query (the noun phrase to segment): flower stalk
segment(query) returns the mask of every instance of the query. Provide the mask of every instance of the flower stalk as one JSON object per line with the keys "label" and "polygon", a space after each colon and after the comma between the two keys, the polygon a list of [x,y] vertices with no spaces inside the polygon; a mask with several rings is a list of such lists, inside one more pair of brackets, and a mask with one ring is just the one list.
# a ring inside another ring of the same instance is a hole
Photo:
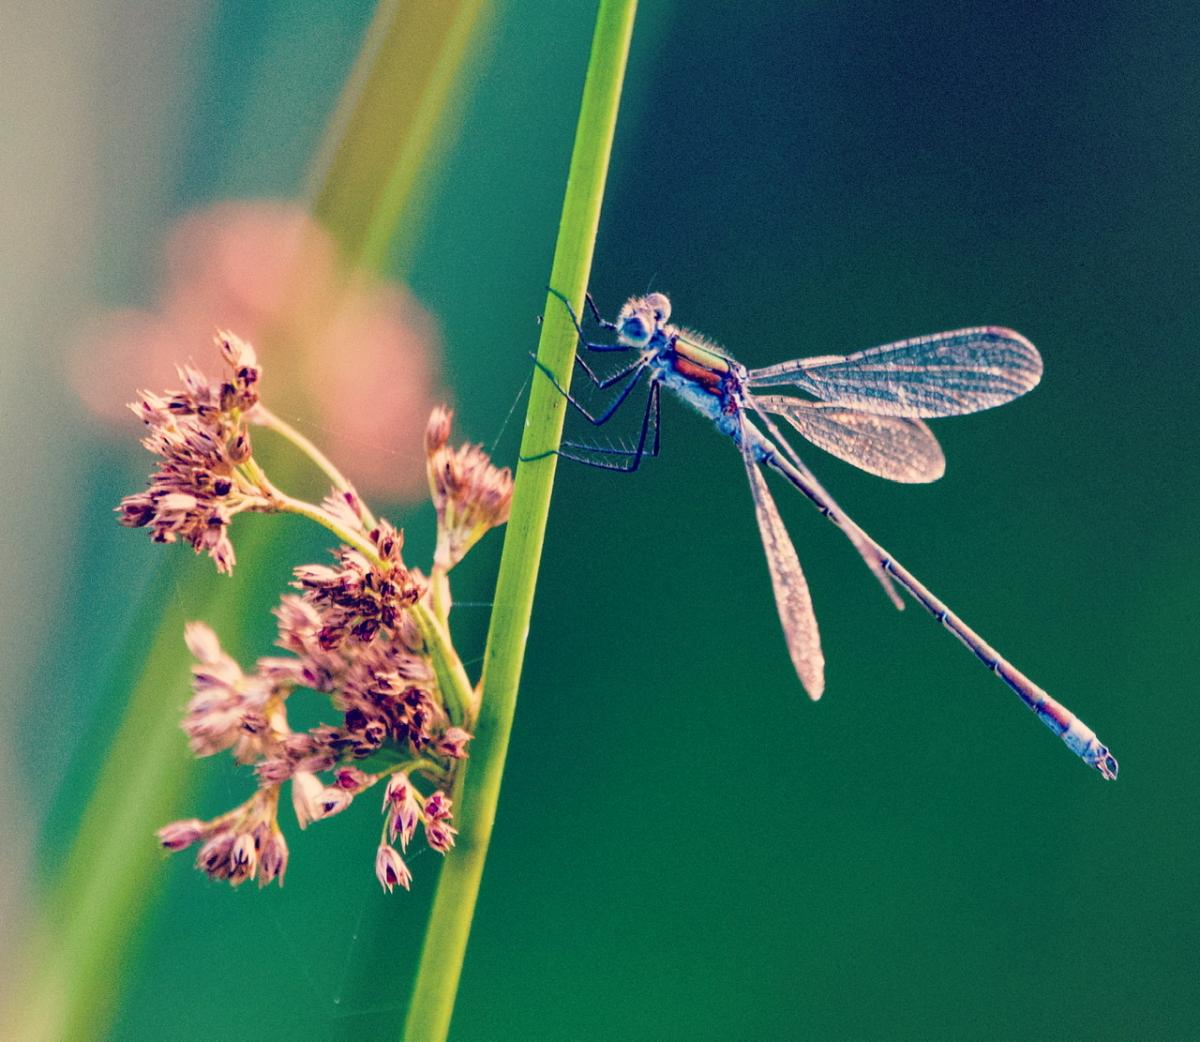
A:
{"label": "flower stalk", "polygon": [[[447,629],[449,592],[446,570],[435,565],[430,581],[431,605],[419,601],[411,607],[413,617],[429,650],[439,684],[446,698],[452,721],[459,723],[466,721],[477,705],[474,689],[454,648]],[[376,566],[382,563],[372,544],[321,507],[289,496],[272,487],[273,498],[279,510],[302,516],[324,527]],[[347,482],[339,486],[342,491],[350,494],[364,523],[376,524],[374,517]],[[287,426],[275,428],[291,440]],[[328,476],[331,472],[322,467]]]}
{"label": "flower stalk", "polygon": [[[566,404],[548,380],[534,379],[521,446],[521,458],[543,457],[518,464],[484,661],[479,714],[471,758],[460,772],[454,792],[460,828],[456,853],[442,867],[405,1028],[408,1042],[437,1042],[447,1036],[496,808],[511,729],[557,460],[553,453],[560,443]],[[568,297],[579,311],[588,281],[637,0],[602,0],[597,17],[551,275],[551,286]],[[548,295],[537,359],[567,387],[577,345],[574,327],[560,302]]]}
{"label": "flower stalk", "polygon": [[[335,489],[343,492],[352,491],[352,486],[347,478],[325,454],[308,438],[273,412],[260,403],[257,410],[256,420],[258,424],[279,434],[309,458],[329,479]],[[366,504],[358,500],[361,520],[367,528],[375,527],[376,521]]]}
{"label": "flower stalk", "polygon": [[[403,534],[372,514],[340,471],[316,446],[260,403],[260,368],[252,348],[228,333],[217,337],[229,373],[213,382],[191,366],[179,371],[184,388],[162,396],[144,392],[134,409],[150,429],[144,444],[161,459],[146,491],[126,497],[119,509],[123,525],[147,530],[156,543],[185,542],[227,574],[237,565],[230,534],[234,517],[245,512],[294,513],[321,525],[339,539],[334,564],[298,566],[293,587],[276,610],[283,657],[262,658],[246,673],[222,648],[213,630],[198,622],[186,627],[195,691],[182,724],[196,756],[230,753],[239,764],[252,765],[257,787],[243,803],[208,821],[184,818],[159,829],[160,845],[170,852],[198,846],[197,868],[230,884],[283,882],[290,854],[278,818],[287,791],[300,828],[345,811],[358,795],[378,784],[384,792],[384,817],[373,867],[383,889],[408,888],[413,878],[402,856],[420,829],[429,848],[443,854],[460,848],[441,877],[406,1028],[408,1038],[440,1039],[446,1036],[494,816],[515,703],[566,404],[550,381],[535,381],[522,446],[520,519],[513,539],[505,543],[482,680],[473,686],[451,642],[449,572],[488,530],[507,521],[513,488],[508,472],[497,470],[476,446],[448,449],[449,413],[435,410],[426,438],[430,485],[438,518],[437,546],[429,578],[403,565]],[[579,306],[587,283],[636,5],[635,0],[601,0],[550,283]],[[254,454],[249,429],[264,426],[288,440],[333,483],[333,491],[318,505],[277,489]],[[574,357],[575,331],[564,310],[548,306],[538,360],[565,387]],[[288,724],[288,699],[301,688],[327,697],[341,719],[297,732]],[[480,728],[487,730],[477,771],[468,772],[468,744]]]}

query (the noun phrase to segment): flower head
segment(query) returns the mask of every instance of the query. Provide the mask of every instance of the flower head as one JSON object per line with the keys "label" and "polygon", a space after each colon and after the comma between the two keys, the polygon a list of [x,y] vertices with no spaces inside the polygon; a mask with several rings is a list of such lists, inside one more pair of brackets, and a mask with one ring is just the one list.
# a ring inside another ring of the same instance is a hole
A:
{"label": "flower head", "polygon": [[426,821],[425,828],[425,838],[431,849],[443,854],[447,853],[454,845],[454,837],[458,831],[446,821]]}
{"label": "flower head", "polygon": [[[456,843],[448,792],[471,741],[478,706],[462,692],[461,667],[436,620],[445,622],[451,600],[446,572],[483,533],[506,518],[512,481],[475,446],[448,451],[450,412],[435,412],[426,441],[439,518],[438,558],[428,579],[403,563],[403,533],[373,514],[331,464],[308,446],[337,487],[318,507],[275,491],[251,456],[246,421],[253,414],[285,431],[258,400],[259,368],[252,348],[227,334],[218,343],[228,372],[221,382],[210,381],[192,367],[181,370],[183,388],[166,396],[143,395],[139,408],[164,461],[149,492],[122,504],[127,516],[163,528],[171,516],[184,535],[203,506],[201,492],[225,497],[227,507],[214,524],[221,540],[229,517],[241,509],[287,510],[315,520],[342,537],[331,565],[302,565],[293,571],[296,594],[285,595],[275,610],[281,654],[264,657],[246,671],[223,650],[215,633],[201,622],[189,623],[184,637],[194,657],[193,690],[182,725],[197,756],[229,750],[239,762],[252,765],[259,789],[246,803],[211,821],[182,820],[160,829],[159,842],[170,851],[198,844],[197,866],[211,877],[238,885],[248,879],[283,880],[289,854],[276,818],[281,789],[287,781],[299,828],[343,812],[361,794],[385,778],[384,816],[375,872],[387,890],[411,884],[411,874],[400,855],[422,828],[429,847],[445,855]],[[290,728],[287,702],[302,687],[324,698],[341,717],[297,732]],[[454,698],[442,686],[454,684]]]}
{"label": "flower head", "polygon": [[402,849],[406,850],[415,833],[421,817],[421,810],[414,787],[406,774],[398,774],[393,777],[386,790],[384,808],[389,815],[387,823],[389,838],[394,842],[398,837]]}
{"label": "flower head", "polygon": [[434,820],[449,820],[451,816],[451,807],[452,801],[443,791],[439,790],[431,794],[426,801],[424,811],[427,818]]}
{"label": "flower head", "polygon": [[441,755],[454,759],[465,759],[467,755],[466,746],[473,736],[460,727],[453,726],[446,729],[437,742],[437,750]]}
{"label": "flower head", "polygon": [[372,641],[384,627],[393,628],[399,624],[403,611],[418,600],[422,591],[403,564],[401,554],[403,535],[383,520],[367,537],[376,548],[381,562],[376,564],[351,547],[343,546],[336,551],[337,566],[307,565],[295,568],[293,586],[303,591],[303,600],[318,612],[322,624],[318,636],[319,643],[325,650],[333,649],[350,640],[365,643]]}
{"label": "flower head", "polygon": [[288,848],[276,821],[277,789],[260,790],[245,803],[209,823],[192,819],[172,823],[158,831],[160,842],[166,850],[177,851],[204,839],[196,859],[196,866],[212,878],[226,880],[236,887],[248,879],[257,879],[261,888],[277,878],[282,886],[288,859]]}
{"label": "flower head", "polygon": [[402,850],[407,850],[419,824],[423,826],[425,837],[430,848],[444,854],[453,848],[457,831],[451,823],[451,799],[440,789],[423,799],[416,790],[407,774],[400,773],[393,776],[386,789],[383,808],[386,816],[385,828],[388,839],[394,843],[398,838]]}
{"label": "flower head", "polygon": [[435,792],[427,799],[424,809],[424,829],[426,840],[431,848],[445,855],[452,847],[457,830],[450,824],[451,816],[451,800],[440,790]]}
{"label": "flower head", "polygon": [[274,723],[281,694],[272,679],[257,674],[246,676],[234,660],[222,651],[214,632],[202,622],[190,622],[185,629],[185,639],[197,662],[192,668],[194,694],[188,705],[183,725],[193,752],[200,756],[208,756],[231,747],[238,762],[251,762],[273,746],[281,735]]}
{"label": "flower head", "polygon": [[452,414],[445,406],[437,406],[431,415],[426,431],[427,469],[431,492],[438,519],[438,537],[434,560],[435,566],[450,570],[488,530],[505,522],[508,516],[512,492],[512,479],[510,470],[494,467],[480,446],[464,445],[455,451],[447,448]]}
{"label": "flower head", "polygon": [[185,819],[168,824],[156,832],[163,848],[173,852],[184,849],[191,845],[206,834],[207,829],[205,823],[197,819]]}
{"label": "flower head", "polygon": [[211,381],[191,365],[178,368],[183,388],[160,395],[144,390],[130,407],[149,429],[142,445],[162,458],[145,491],[124,498],[118,508],[120,523],[128,527],[148,527],[155,542],[171,543],[183,538],[197,553],[208,552],[220,573],[231,573],[236,558],[226,530],[233,516],[240,511],[272,509],[270,490],[251,479],[242,467],[252,455],[245,417],[257,403],[260,372],[252,347],[229,333],[218,333],[216,343],[228,370],[226,378]]}
{"label": "flower head", "polygon": [[273,657],[259,660],[260,669],[289,680],[294,684],[330,694],[339,688],[348,664],[347,656],[340,650],[331,650],[324,646],[320,636],[325,624],[321,613],[309,602],[297,595],[284,595],[274,611],[278,624],[277,646],[292,653],[293,657]]}
{"label": "flower head", "polygon": [[421,752],[434,741],[435,735],[446,723],[445,713],[429,687],[416,684],[406,684],[395,672],[375,669],[372,663],[365,661],[359,663],[336,704],[345,709],[346,735],[371,752],[386,740],[404,748],[405,744],[415,752]]}

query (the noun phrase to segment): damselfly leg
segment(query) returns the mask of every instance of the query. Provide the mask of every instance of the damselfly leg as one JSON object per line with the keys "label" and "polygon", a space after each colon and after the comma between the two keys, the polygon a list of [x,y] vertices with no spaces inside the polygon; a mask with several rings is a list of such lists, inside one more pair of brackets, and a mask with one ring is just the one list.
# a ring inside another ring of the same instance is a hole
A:
{"label": "damselfly leg", "polygon": [[[555,455],[601,469],[632,472],[637,470],[644,455],[657,456],[660,444],[659,409],[660,395],[657,381],[652,381],[644,409],[636,447],[629,448],[564,441],[558,449],[527,457],[521,457],[522,461],[531,461]],[[576,353],[575,360],[597,390],[605,390],[626,381],[613,401],[602,411],[595,413],[559,383],[554,373],[534,355],[535,365],[575,410],[595,427],[603,426],[616,414],[631,395],[650,359],[642,355],[631,364],[606,377],[601,377]],[[580,346],[596,351],[631,350],[627,345],[596,344],[587,341],[577,315],[567,297],[552,287],[547,291],[564,305],[578,334]],[[615,329],[616,324],[603,319],[592,297],[589,293],[586,299],[595,321],[604,328]],[[594,458],[595,456],[626,457],[621,462]],[[647,447],[648,432],[652,425],[654,430],[653,443]]]}
{"label": "damselfly leg", "polygon": [[[569,299],[563,294],[552,287],[547,287],[547,292],[563,304],[576,330],[580,345],[592,351],[605,352],[617,352],[631,350],[627,345],[589,342],[586,338],[582,325]],[[602,317],[590,291],[585,298],[595,321],[601,328],[612,330],[617,328],[616,324]]]}
{"label": "damselfly leg", "polygon": [[630,378],[614,401],[601,413],[594,415],[566,389],[557,380],[553,373],[538,359],[534,357],[535,366],[549,379],[554,387],[578,413],[595,426],[601,426],[609,421],[628,397],[639,381],[642,372],[648,364],[648,359],[642,358],[605,381],[596,381],[596,386],[601,389],[606,389],[626,377]]}
{"label": "damselfly leg", "polygon": [[[645,456],[657,457],[660,447],[660,386],[658,381],[652,381],[644,410],[637,445],[633,448],[592,445],[567,441],[562,443],[558,449],[520,458],[522,462],[531,462],[553,455],[599,469],[630,473],[636,471]],[[583,453],[628,458],[620,462],[596,459]],[[574,405],[578,406],[548,372],[556,388]],[[648,432],[653,427],[653,442],[647,447]],[[627,390],[612,411],[625,401],[628,396]]]}

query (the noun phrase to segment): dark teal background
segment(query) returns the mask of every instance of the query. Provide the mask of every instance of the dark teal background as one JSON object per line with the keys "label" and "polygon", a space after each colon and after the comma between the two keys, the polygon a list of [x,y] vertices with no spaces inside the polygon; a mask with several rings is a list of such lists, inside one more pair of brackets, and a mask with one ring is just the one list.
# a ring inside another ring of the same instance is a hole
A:
{"label": "dark teal background", "polygon": [[[934,424],[949,461],[946,477],[931,487],[888,485],[810,449],[805,457],[852,515],[1003,652],[1095,728],[1122,762],[1121,780],[1109,785],[1079,763],[995,680],[916,608],[896,614],[843,538],[782,485],[775,491],[812,586],[828,662],[826,698],[811,705],[787,661],[737,452],[672,400],[663,404],[663,455],[632,477],[560,467],[505,786],[454,1022],[455,1039],[1183,1039],[1197,1037],[1197,585],[1197,339],[1200,334],[1200,41],[1194,4],[646,4],[639,17],[590,287],[606,313],[650,287],[671,294],[678,322],[700,329],[753,366],[983,322],[1014,326],[1040,346],[1047,372],[1035,393],[998,411]],[[371,871],[377,816],[360,808],[290,839],[293,860],[283,892],[227,891],[172,859],[112,1035],[120,1039],[397,1038],[436,872],[433,854],[416,857],[414,894],[380,895]],[[512,3],[503,6],[470,70],[461,125],[426,196],[410,283],[441,324],[461,432],[513,460],[520,420],[504,421],[531,367],[595,9],[590,3]],[[164,219],[218,197],[295,193],[370,12],[366,3],[330,8],[315,2],[219,6],[198,32],[197,87],[179,103],[186,149],[169,176]],[[133,439],[114,450],[80,423],[60,435],[86,484],[71,561],[103,560],[102,582],[64,592],[61,612],[82,618],[82,653],[30,684],[29,735],[51,715],[90,721],[47,755],[22,742],[25,771],[88,762],[88,734],[105,735],[119,708],[89,702],[89,678],[113,668],[112,619],[132,610],[129,586],[150,584],[158,548],[109,524],[109,509],[146,468]],[[111,219],[95,290],[109,305],[145,302],[158,241]],[[487,600],[501,539],[494,535],[462,569],[458,599]],[[206,766],[205,813],[241,799],[245,783],[224,763]],[[454,621],[465,658],[481,653],[487,612],[463,607]],[[428,508],[403,514],[416,564],[432,546]]]}

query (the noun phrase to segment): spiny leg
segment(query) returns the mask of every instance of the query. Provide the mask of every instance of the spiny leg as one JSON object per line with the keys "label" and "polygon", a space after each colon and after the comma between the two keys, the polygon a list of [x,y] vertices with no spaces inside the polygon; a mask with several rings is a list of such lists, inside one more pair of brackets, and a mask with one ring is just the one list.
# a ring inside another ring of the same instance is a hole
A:
{"label": "spiny leg", "polygon": [[[590,446],[565,441],[558,450],[551,450],[532,456],[519,458],[524,462],[533,461],[554,455],[595,468],[630,473],[636,471],[645,456],[657,457],[660,447],[660,400],[659,381],[652,380],[643,417],[637,446],[633,449],[620,449],[612,447]],[[622,462],[608,462],[581,455],[581,452],[619,456],[628,456],[632,458]],[[647,450],[646,443],[648,431],[652,423],[654,430],[653,445]]]}
{"label": "spiny leg", "polygon": [[618,327],[616,324],[602,317],[591,293],[587,292],[585,295],[585,299],[589,307],[596,322],[603,328],[614,330]]}
{"label": "spiny leg", "polygon": [[[646,455],[657,456],[660,448],[660,399],[659,384],[656,379],[651,384],[636,447],[632,450],[601,446],[589,446],[576,443],[564,443],[556,453],[564,458],[600,469],[631,473],[638,469],[642,460]],[[607,462],[580,455],[579,452],[632,457],[622,462]],[[654,428],[653,443],[649,449],[645,446],[650,425]]]}
{"label": "spiny leg", "polygon": [[[615,352],[631,350],[628,345],[620,344],[604,344],[587,341],[581,324],[568,298],[563,294],[552,287],[547,286],[547,291],[564,305],[577,333],[579,344],[591,351],[604,352]],[[586,297],[587,302],[598,325],[605,329],[613,330],[617,328],[616,324],[603,318],[600,313],[590,293]]]}
{"label": "spiny leg", "polygon": [[[660,449],[660,399],[659,384],[656,380],[652,382],[646,413],[643,417],[643,426],[648,421],[654,432],[651,447],[644,448],[644,434],[639,436],[639,445],[633,448],[593,445],[576,442],[562,442],[560,448],[570,449],[597,454],[641,458],[647,456],[654,458],[658,456]],[[582,460],[577,456],[573,455],[566,457],[578,462],[587,462],[597,466],[593,460]],[[636,462],[630,469],[637,470]]]}
{"label": "spiny leg", "polygon": [[621,378],[629,376],[629,381],[608,408],[598,416],[594,416],[586,407],[570,394],[557,380],[553,373],[540,360],[534,357],[535,366],[549,379],[556,390],[583,416],[595,426],[601,426],[609,420],[626,400],[639,381],[641,373],[648,364],[649,358],[643,357],[602,385],[597,386],[609,387]]}
{"label": "spiny leg", "polygon": [[[606,389],[616,383],[622,378],[643,364],[643,359],[639,359],[623,369],[607,377],[601,378],[595,372],[583,359],[580,355],[576,353],[575,361],[582,369],[596,388],[602,390]],[[536,360],[536,355],[530,355]]]}

